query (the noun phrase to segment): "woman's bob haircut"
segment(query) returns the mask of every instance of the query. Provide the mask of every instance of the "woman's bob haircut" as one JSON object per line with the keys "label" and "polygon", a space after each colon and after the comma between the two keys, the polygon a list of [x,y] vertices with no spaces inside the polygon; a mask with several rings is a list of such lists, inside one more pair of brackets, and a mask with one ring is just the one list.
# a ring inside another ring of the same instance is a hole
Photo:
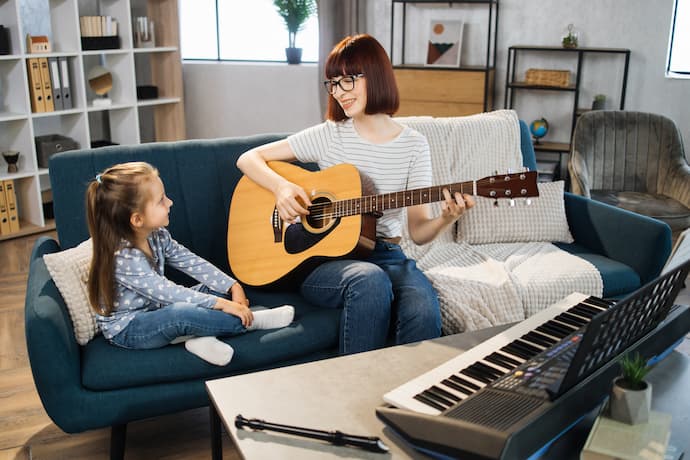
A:
{"label": "woman's bob haircut", "polygon": [[[335,46],[328,56],[325,67],[325,77],[329,79],[340,76],[363,74],[366,80],[367,94],[366,114],[373,114],[384,113],[390,115],[396,113],[399,107],[399,94],[392,66],[389,57],[379,42],[367,33],[346,37]],[[326,119],[334,121],[341,121],[349,118],[332,95],[328,101]]]}

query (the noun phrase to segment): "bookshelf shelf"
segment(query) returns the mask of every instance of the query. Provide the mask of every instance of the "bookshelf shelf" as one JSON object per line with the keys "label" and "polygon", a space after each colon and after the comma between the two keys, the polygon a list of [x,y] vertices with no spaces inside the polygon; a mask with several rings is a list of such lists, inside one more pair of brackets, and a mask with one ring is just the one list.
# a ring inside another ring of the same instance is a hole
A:
{"label": "bookshelf shelf", "polygon": [[[49,134],[59,134],[73,138],[81,148],[88,148],[94,140],[103,140],[124,145],[144,142],[180,140],[185,138],[184,105],[181,63],[179,47],[179,25],[177,0],[111,0],[96,2],[89,0],[41,0],[42,14],[37,15],[35,10],[26,10],[23,0],[0,0],[1,23],[10,30],[10,54],[0,56],[0,151],[20,151],[19,172],[8,174],[6,162],[0,156],[0,180],[13,179],[19,205],[20,232],[0,236],[0,240],[55,228],[43,215],[42,191],[49,189],[48,170],[38,166],[34,137]],[[48,112],[32,112],[29,85],[31,78],[27,63],[32,58],[64,59],[68,69],[72,107]],[[79,16],[110,16],[117,21],[120,49],[82,50]],[[113,104],[104,107],[92,106],[97,95],[90,89],[87,78],[90,69],[99,65],[105,67],[112,75],[113,87],[108,95]],[[149,16],[156,25],[156,41],[160,46],[152,48],[138,48],[134,46],[132,19],[138,16]],[[25,39],[26,35],[49,35],[51,52],[30,54]],[[136,86],[144,84],[158,86],[160,98],[151,100],[137,100]]]}

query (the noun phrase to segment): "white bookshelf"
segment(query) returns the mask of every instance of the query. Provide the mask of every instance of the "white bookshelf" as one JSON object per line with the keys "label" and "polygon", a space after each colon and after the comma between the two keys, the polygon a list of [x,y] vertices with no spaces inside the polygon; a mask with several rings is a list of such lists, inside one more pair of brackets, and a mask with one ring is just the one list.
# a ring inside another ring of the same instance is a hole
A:
{"label": "white bookshelf", "polygon": [[[0,55],[0,151],[15,150],[21,152],[18,173],[8,173],[5,161],[0,156],[0,180],[14,179],[21,229],[18,233],[0,236],[1,240],[53,228],[54,224],[44,217],[41,192],[49,188],[48,169],[39,167],[34,141],[36,135],[59,134],[71,137],[83,148],[89,148],[92,141],[105,140],[124,145],[156,141],[185,139],[185,131],[181,61],[179,47],[178,0],[0,0],[0,23],[10,30],[10,55]],[[27,60],[35,57],[63,57],[68,61],[73,108],[32,114],[28,81]],[[109,15],[117,20],[120,49],[82,51],[78,17],[86,15]],[[26,48],[26,34],[44,35],[28,28],[32,20],[23,17],[28,3],[37,5],[50,17],[43,20],[50,27],[51,53],[31,54]],[[93,106],[93,100],[98,96],[89,88],[86,77],[90,69],[101,64],[110,71],[113,78],[113,87],[108,95],[113,104],[106,107]],[[131,21],[134,16],[147,16],[154,20],[156,48],[135,48]],[[137,85],[156,85],[160,96],[156,99],[137,100]]]}

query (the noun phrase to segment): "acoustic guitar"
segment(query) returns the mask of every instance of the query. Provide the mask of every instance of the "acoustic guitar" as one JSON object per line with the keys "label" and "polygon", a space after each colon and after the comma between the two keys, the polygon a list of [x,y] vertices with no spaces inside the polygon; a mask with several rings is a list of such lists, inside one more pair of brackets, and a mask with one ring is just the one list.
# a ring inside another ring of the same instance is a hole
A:
{"label": "acoustic guitar", "polygon": [[309,208],[309,215],[302,216],[299,222],[289,224],[282,220],[275,205],[274,194],[245,176],[240,179],[232,197],[229,213],[227,245],[230,266],[236,278],[246,285],[255,286],[282,285],[291,282],[295,283],[318,264],[334,258],[365,258],[374,248],[376,237],[376,219],[385,210],[446,200],[442,192],[445,187],[453,194],[457,192],[492,198],[524,198],[538,196],[537,173],[533,171],[493,176],[478,180],[377,195],[366,195],[357,169],[351,164],[340,164],[321,171],[311,172],[290,163],[273,161],[267,165],[281,176],[302,187],[310,197],[312,204]]}

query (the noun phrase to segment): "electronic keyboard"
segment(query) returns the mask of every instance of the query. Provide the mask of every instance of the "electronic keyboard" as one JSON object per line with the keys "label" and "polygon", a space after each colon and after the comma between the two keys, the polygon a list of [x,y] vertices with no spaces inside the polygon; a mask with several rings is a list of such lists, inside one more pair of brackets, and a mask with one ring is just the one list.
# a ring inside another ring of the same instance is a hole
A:
{"label": "electronic keyboard", "polygon": [[[553,345],[527,356],[525,343],[515,349],[526,356],[521,363],[504,373],[488,370],[481,366],[493,364],[488,358],[497,350],[506,351],[500,341],[482,349],[482,344],[470,350],[470,361],[453,361],[453,369],[441,366],[405,384],[386,395],[386,400],[411,405],[411,400],[422,404],[419,412],[403,408],[381,407],[376,409],[377,415],[394,430],[420,450],[465,459],[507,459],[528,457],[541,449],[579,421],[582,416],[601,404],[610,391],[612,381],[619,373],[618,359],[625,354],[638,353],[647,361],[656,361],[659,356],[663,356],[690,331],[690,307],[672,304],[688,276],[690,263],[686,263],[648,283],[624,299],[608,307],[603,307],[582,326],[565,335]],[[549,308],[566,308],[575,299],[580,304],[592,303],[592,299],[579,294]],[[484,385],[465,395],[464,383],[455,387],[459,379],[466,381],[468,377]],[[525,328],[506,334],[513,341]],[[552,330],[537,327],[533,331]]]}
{"label": "electronic keyboard", "polygon": [[579,293],[575,293],[519,323],[384,395],[383,400],[394,406],[431,415],[437,415],[457,402],[464,399],[534,356],[555,344],[587,323],[595,314],[607,309],[613,303]]}

